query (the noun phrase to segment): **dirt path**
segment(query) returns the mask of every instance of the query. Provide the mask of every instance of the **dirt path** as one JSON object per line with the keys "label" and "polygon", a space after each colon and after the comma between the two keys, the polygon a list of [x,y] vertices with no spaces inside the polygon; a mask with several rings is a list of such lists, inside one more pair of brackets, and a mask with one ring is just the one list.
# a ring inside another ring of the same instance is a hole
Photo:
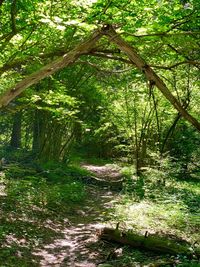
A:
{"label": "dirt path", "polygon": [[[77,209],[76,209],[64,219],[63,224],[56,225],[56,224],[50,221],[46,223],[61,235],[62,233],[62,238],[55,239],[52,243],[45,245],[43,248],[37,249],[33,252],[33,256],[40,257],[40,266],[46,267],[53,266],[88,267],[93,267],[98,266],[99,263],[105,260],[110,251],[113,249],[111,245],[98,240],[98,232],[104,227],[109,218],[109,212],[111,212],[114,203],[118,201],[118,194],[108,190],[107,188],[101,188],[94,186],[90,186],[87,188],[89,197],[84,205]],[[97,177],[109,177],[113,180],[119,178],[119,173],[110,169],[109,167],[103,167],[87,165],[87,169],[90,169]]]}
{"label": "dirt path", "polygon": [[120,180],[122,177],[122,175],[120,173],[118,168],[113,166],[113,165],[108,164],[103,166],[100,166],[88,164],[82,164],[82,167],[93,173],[97,178],[100,178],[105,180],[112,181]]}

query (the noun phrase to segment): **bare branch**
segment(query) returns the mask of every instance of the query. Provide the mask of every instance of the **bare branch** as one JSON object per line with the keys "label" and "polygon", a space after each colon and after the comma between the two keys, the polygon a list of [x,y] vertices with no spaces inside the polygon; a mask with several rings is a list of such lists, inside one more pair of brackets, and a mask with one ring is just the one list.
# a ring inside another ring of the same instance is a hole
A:
{"label": "bare branch", "polygon": [[9,33],[2,36],[1,35],[0,41],[1,41],[5,40],[4,41],[0,47],[0,51],[2,54],[2,52],[6,47],[9,43],[12,38],[17,34],[23,30],[27,28],[30,28],[32,25],[33,29],[35,26],[34,24],[30,24],[28,25],[27,25],[19,29],[16,29],[16,32],[13,32],[13,31]]}
{"label": "bare branch", "polygon": [[9,62],[5,63],[1,68],[0,66],[0,75],[7,71],[11,69],[17,68],[21,68],[23,65],[27,65],[27,63],[29,63],[33,64],[33,62],[37,62],[41,60],[42,59],[46,59],[51,58],[51,59],[55,57],[62,56],[67,53],[69,52],[64,49],[64,48],[62,49],[45,54],[40,54],[37,56],[30,56],[23,60],[16,60],[12,62],[8,63]]}
{"label": "bare branch", "polygon": [[138,35],[128,32],[123,32],[119,34],[122,35],[127,35],[132,36],[138,38],[151,37],[158,36],[163,37],[167,36],[165,37],[181,36],[184,35],[182,36],[193,35],[200,34],[200,31],[186,31],[184,32],[176,32],[172,33],[166,32],[150,33],[148,34]]}
{"label": "bare branch", "polygon": [[[184,56],[188,61],[192,61],[189,57],[184,55],[174,47],[170,44],[166,45],[172,50],[179,55]],[[195,64],[195,65],[199,70],[200,68],[199,64]]]}
{"label": "bare branch", "polygon": [[196,61],[188,60],[189,61],[185,61],[179,62],[170,66],[165,66],[153,65],[149,65],[154,68],[163,69],[170,70],[184,64],[187,64],[192,65],[199,68],[198,66],[200,66],[200,61]]}
{"label": "bare branch", "polygon": [[122,58],[123,57],[120,57],[109,55],[102,53],[91,52],[90,54],[89,52],[89,55],[99,57],[105,58],[109,59],[123,62],[129,64],[133,64],[130,60]]}
{"label": "bare branch", "polygon": [[[42,59],[54,58],[55,57],[62,56],[67,53],[69,52],[64,49],[66,48],[62,48],[56,51],[53,51],[49,53],[45,54],[40,54],[36,57],[32,56],[25,58],[27,59],[21,60],[17,60],[10,63],[7,63],[0,67],[0,75],[7,71],[11,69],[18,68],[19,68],[23,65],[25,65],[30,62],[33,64],[33,62]],[[91,52],[90,52],[84,55],[89,55],[97,57],[107,58],[108,59],[120,61],[125,63],[132,64],[131,61],[128,60],[123,58],[105,54],[103,53],[95,52],[94,53],[95,49],[92,49]],[[111,52],[111,50],[107,51],[110,52]],[[104,51],[106,51],[105,49]]]}
{"label": "bare branch", "polygon": [[82,61],[78,60],[80,61],[75,62],[75,64],[81,64],[90,66],[96,69],[97,71],[105,73],[114,74],[120,74],[131,70],[133,68],[129,68],[120,70],[114,70],[104,69],[100,68],[97,64],[92,63],[88,61]]}

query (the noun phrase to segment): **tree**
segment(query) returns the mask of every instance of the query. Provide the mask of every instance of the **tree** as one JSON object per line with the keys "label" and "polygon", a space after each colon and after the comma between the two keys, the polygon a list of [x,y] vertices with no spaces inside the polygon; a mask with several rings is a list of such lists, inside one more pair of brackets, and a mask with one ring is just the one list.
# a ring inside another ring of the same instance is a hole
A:
{"label": "tree", "polygon": [[18,111],[14,114],[13,119],[13,124],[11,136],[10,145],[13,148],[20,148],[21,146],[21,132],[22,116],[22,111],[20,111],[22,110]]}
{"label": "tree", "polygon": [[[122,72],[131,75],[127,70],[131,65],[137,70],[133,80],[139,74],[144,93],[139,97],[145,97],[146,111],[141,107],[137,109],[132,109],[131,122],[128,127],[133,137],[132,141],[135,145],[134,153],[136,158],[144,158],[148,147],[152,149],[160,148],[164,141],[163,152],[170,145],[169,136],[174,132],[170,130],[177,126],[181,117],[185,118],[200,131],[199,116],[197,107],[198,99],[197,88],[199,83],[194,79],[199,73],[199,18],[198,14],[199,8],[197,0],[186,4],[179,1],[142,1],[139,6],[135,1],[124,1],[120,3],[115,0],[105,3],[105,1],[91,2],[84,1],[84,3],[60,0],[58,6],[51,2],[50,8],[46,2],[36,1],[25,2],[21,1],[4,2],[1,7],[1,23],[4,27],[0,39],[0,44],[2,53],[1,60],[1,96],[0,103],[1,107],[6,105],[26,88],[25,98],[36,92],[34,85],[42,80],[46,83],[49,77],[56,79],[60,85],[53,90],[58,91],[62,83],[66,80],[62,74],[66,71],[66,75],[71,75],[69,70],[75,66],[79,66],[84,70],[79,77],[74,73],[67,85],[69,90],[63,90],[59,92],[61,99],[66,94],[76,97],[72,92],[77,83],[72,81],[78,79],[80,82],[78,86],[82,87],[90,78],[84,80],[84,75],[88,72],[93,81],[94,87],[99,86],[103,87],[106,95],[110,84],[105,83],[105,79],[109,80],[107,73],[113,77],[114,83],[121,87],[126,88],[117,82]],[[97,134],[101,132],[97,129],[116,129],[116,135],[122,135],[116,127],[113,123],[107,124],[110,118],[108,109],[103,105],[105,112],[100,112],[92,123]],[[58,123],[52,117],[58,107],[55,103],[44,105],[43,99],[37,108],[48,117],[48,124],[53,134],[53,127]],[[134,95],[131,99],[131,90],[127,87],[123,97],[130,96],[125,102],[127,110],[131,111],[131,105],[136,106],[142,102]],[[183,86],[189,69],[193,85],[190,82],[190,106],[187,102],[187,87]],[[80,118],[80,122],[76,121],[81,134],[81,129],[85,122],[90,123],[84,116],[76,116]],[[83,100],[86,104],[93,100],[92,94],[88,94],[89,98],[86,102],[82,95],[77,96],[77,100]],[[85,104],[79,106],[80,114],[89,114]],[[109,140],[112,135],[105,135],[101,133],[102,138]],[[160,93],[160,91],[175,109],[174,111]],[[102,127],[98,124],[100,120],[106,127]],[[117,136],[115,145],[122,138]],[[49,93],[48,87],[44,86],[44,90]],[[124,98],[119,96],[118,102]],[[176,75],[177,82],[173,82]],[[56,94],[49,94],[53,98]],[[58,105],[63,105],[61,100]],[[131,101],[135,98],[135,104]],[[87,95],[87,88],[84,94]],[[169,116],[165,115],[165,111]]]}
{"label": "tree", "polygon": [[[103,33],[109,36],[111,41],[117,44],[121,50],[125,52],[128,56],[133,64],[144,73],[149,82],[150,87],[156,86],[170,102],[181,114],[184,118],[190,122],[194,127],[200,131],[200,123],[182,107],[178,100],[171,93],[168,89],[166,85],[162,80],[152,69],[137,53],[134,48],[133,48],[125,42],[123,40],[121,37],[119,37],[114,29],[111,25],[107,25],[103,29]],[[67,54],[44,67],[41,70],[34,73],[20,82],[13,88],[9,90],[1,96],[0,105],[2,107],[6,105],[24,90],[28,87],[36,83],[42,79],[54,73],[60,69],[67,66],[73,62],[82,54],[88,53],[92,48],[101,35],[97,31],[89,40],[81,44],[76,48]]]}

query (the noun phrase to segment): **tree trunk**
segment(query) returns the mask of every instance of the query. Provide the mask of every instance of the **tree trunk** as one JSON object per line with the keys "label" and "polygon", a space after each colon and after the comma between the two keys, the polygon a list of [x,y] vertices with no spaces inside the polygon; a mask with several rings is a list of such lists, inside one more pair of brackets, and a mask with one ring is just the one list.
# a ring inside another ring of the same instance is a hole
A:
{"label": "tree trunk", "polygon": [[16,112],[13,118],[13,124],[11,136],[10,145],[13,148],[20,148],[21,146],[21,133],[22,117],[22,111],[17,111],[19,112]]}
{"label": "tree trunk", "polygon": [[39,160],[46,161],[50,160],[54,161],[58,161],[62,160],[65,156],[66,151],[72,140],[74,135],[73,130],[73,124],[70,120],[61,122],[52,117],[51,113],[45,110],[36,110],[35,113],[33,128],[33,137],[32,150],[35,155]]}
{"label": "tree trunk", "polygon": [[173,132],[175,129],[178,123],[181,118],[182,117],[180,113],[178,113],[175,118],[171,126],[168,130],[166,135],[163,141],[161,149],[161,154],[163,154],[165,150],[166,145],[170,137],[173,133]]}
{"label": "tree trunk", "polygon": [[44,141],[44,132],[45,116],[44,111],[40,110],[35,110],[33,126],[33,138],[32,147],[32,151],[37,154],[40,151]]}

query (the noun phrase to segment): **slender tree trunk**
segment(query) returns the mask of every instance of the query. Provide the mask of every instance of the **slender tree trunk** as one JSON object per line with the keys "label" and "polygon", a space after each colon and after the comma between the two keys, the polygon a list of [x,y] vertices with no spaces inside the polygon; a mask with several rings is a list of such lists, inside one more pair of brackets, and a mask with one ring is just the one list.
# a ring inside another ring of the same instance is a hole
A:
{"label": "slender tree trunk", "polygon": [[177,124],[181,118],[182,116],[181,117],[180,113],[178,113],[173,122],[171,126],[167,132],[167,133],[163,141],[161,150],[161,154],[163,154],[165,150],[166,145],[171,135],[172,135],[174,130],[175,130]]}
{"label": "slender tree trunk", "polygon": [[[167,143],[170,137],[172,136],[175,129],[178,123],[182,117],[181,113],[179,112],[174,119],[174,120],[171,126],[167,132],[167,133],[163,141],[161,149],[161,154],[163,154]],[[191,94],[190,89],[190,76],[188,73],[188,80],[186,90],[187,88],[186,94],[186,98],[183,102],[183,106],[186,110],[189,107]]]}
{"label": "slender tree trunk", "polygon": [[33,138],[32,147],[32,151],[35,152],[39,150],[39,140],[40,126],[38,112],[38,110],[35,110],[34,118],[33,127]]}
{"label": "slender tree trunk", "polygon": [[45,140],[46,120],[46,115],[44,111],[40,110],[35,110],[33,126],[33,138],[32,147],[32,151],[37,154],[41,152],[42,148],[44,145]]}
{"label": "slender tree trunk", "polygon": [[135,162],[136,174],[139,175],[140,169],[140,149],[138,141],[138,125],[137,121],[138,122],[136,106],[136,97],[134,100],[134,127],[135,143]]}
{"label": "slender tree trunk", "polygon": [[146,106],[145,106],[142,119],[141,132],[140,134],[138,144],[139,142],[139,147],[141,148],[140,159],[142,166],[145,166],[147,163],[147,143],[150,138],[151,138],[149,134],[149,129],[152,122],[152,119],[154,114],[154,110],[150,108],[151,109],[147,110],[149,103],[147,102]]}
{"label": "slender tree trunk", "polygon": [[16,112],[13,118],[13,124],[12,131],[11,135],[10,146],[14,148],[20,148],[21,146],[21,133],[22,117],[22,111],[17,111],[19,112]]}
{"label": "slender tree trunk", "polygon": [[160,125],[158,111],[157,105],[158,103],[155,97],[154,91],[153,93],[152,91],[152,96],[153,102],[155,113],[156,120],[157,130],[158,140],[157,140],[160,146],[160,138],[161,134]]}

